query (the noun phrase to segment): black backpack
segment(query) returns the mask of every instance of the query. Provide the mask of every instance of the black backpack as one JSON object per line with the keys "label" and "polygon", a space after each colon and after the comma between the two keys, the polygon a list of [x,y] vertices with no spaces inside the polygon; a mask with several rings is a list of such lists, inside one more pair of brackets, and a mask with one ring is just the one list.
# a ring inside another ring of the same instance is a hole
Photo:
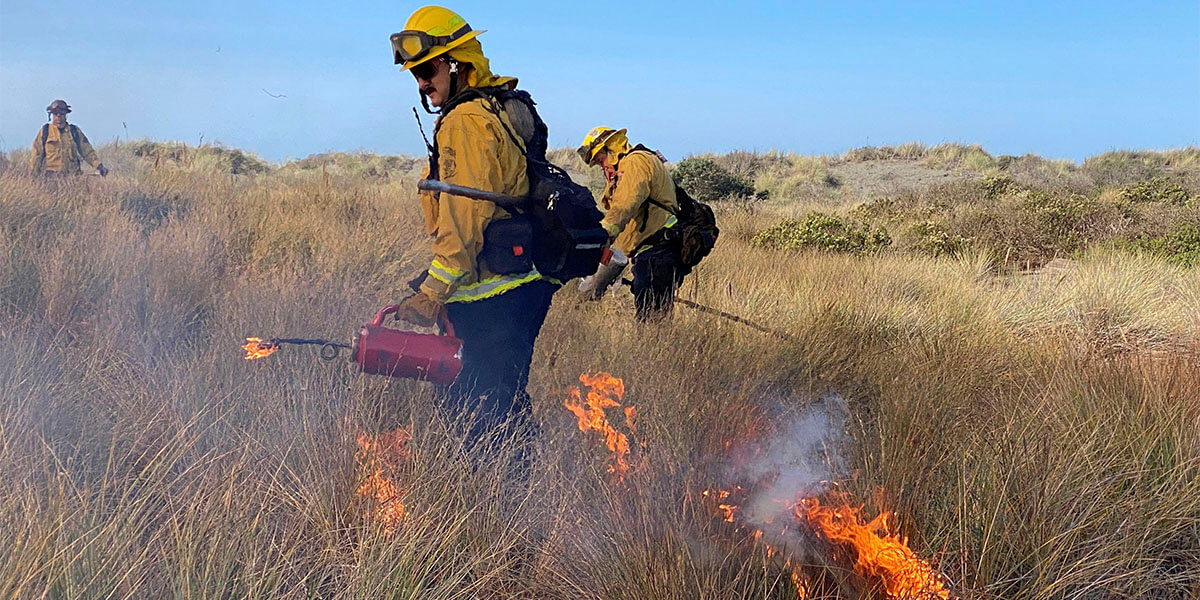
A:
{"label": "black backpack", "polygon": [[[648,205],[652,204],[676,216],[677,223],[669,229],[662,230],[663,241],[676,247],[683,265],[689,269],[699,264],[701,260],[711,253],[719,236],[719,229],[716,224],[715,215],[711,207],[692,198],[682,187],[675,183],[675,192],[678,211],[674,210],[652,198],[647,198],[643,210],[648,211]],[[639,144],[631,150],[649,152],[665,162],[662,154]]]}
{"label": "black backpack", "polygon": [[[572,181],[567,172],[546,159],[548,129],[536,110],[534,102],[528,92],[500,87],[467,89],[456,96],[441,111],[443,116],[461,104],[481,97],[488,110],[499,116],[508,100],[517,100],[528,108],[534,124],[534,134],[526,144],[505,124],[506,133],[518,148],[524,148],[530,189],[525,203],[504,208],[515,212],[512,218],[492,222],[484,231],[485,243],[480,258],[492,272],[504,275],[528,272],[535,265],[540,274],[563,282],[595,273],[608,240],[608,233],[600,224],[603,217],[589,189]],[[430,179],[438,179],[438,153],[435,127],[434,142],[430,147]]]}
{"label": "black backpack", "polygon": [[676,199],[680,207],[677,217],[678,223],[670,229],[676,230],[681,260],[688,268],[695,267],[704,258],[709,255],[714,247],[719,235],[714,212],[707,204],[695,200],[676,183]]}

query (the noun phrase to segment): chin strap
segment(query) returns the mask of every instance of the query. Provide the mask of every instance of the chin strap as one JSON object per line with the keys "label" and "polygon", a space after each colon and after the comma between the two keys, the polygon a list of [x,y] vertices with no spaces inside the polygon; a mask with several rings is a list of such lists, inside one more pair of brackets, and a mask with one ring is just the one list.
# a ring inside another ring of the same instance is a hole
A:
{"label": "chin strap", "polygon": [[[432,144],[424,131],[423,126],[418,113],[415,107],[413,107],[413,113],[418,125],[419,130],[423,138],[429,153],[432,154],[434,149]],[[424,94],[422,94],[422,100],[426,99],[425,98]],[[426,107],[427,111],[428,107]]]}

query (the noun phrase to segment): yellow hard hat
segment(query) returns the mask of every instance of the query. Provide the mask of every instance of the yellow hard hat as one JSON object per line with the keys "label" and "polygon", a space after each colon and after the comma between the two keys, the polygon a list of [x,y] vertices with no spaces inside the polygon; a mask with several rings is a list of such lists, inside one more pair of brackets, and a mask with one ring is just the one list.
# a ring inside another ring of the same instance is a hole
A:
{"label": "yellow hard hat", "polygon": [[463,17],[446,8],[437,6],[426,6],[417,10],[409,17],[404,30],[390,35],[395,64],[403,64],[402,70],[406,70],[446,53],[483,33],[483,30],[472,30]]}
{"label": "yellow hard hat", "polygon": [[590,165],[595,156],[606,144],[611,139],[615,136],[624,136],[628,130],[624,129],[618,130],[603,126],[598,126],[588,132],[577,152],[581,158],[585,163]]}

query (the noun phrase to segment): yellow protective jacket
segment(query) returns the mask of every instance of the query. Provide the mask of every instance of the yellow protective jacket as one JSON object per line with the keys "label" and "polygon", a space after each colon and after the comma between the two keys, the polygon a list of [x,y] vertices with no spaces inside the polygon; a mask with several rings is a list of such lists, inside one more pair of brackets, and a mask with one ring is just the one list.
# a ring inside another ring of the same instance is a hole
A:
{"label": "yellow protective jacket", "polygon": [[[535,269],[523,274],[495,275],[477,260],[483,248],[484,230],[493,220],[508,218],[509,213],[492,202],[476,200],[449,194],[422,193],[421,198],[427,232],[433,236],[433,260],[421,291],[439,302],[470,302],[495,296],[542,277]],[[436,128],[435,141],[438,151],[438,179],[444,182],[521,197],[528,193],[529,186],[523,149],[518,147],[504,128],[512,126],[503,110],[498,115],[488,109],[492,99],[477,98],[459,105],[440,117]]]}
{"label": "yellow protective jacket", "polygon": [[94,149],[82,131],[74,125],[69,124],[62,130],[51,124],[40,129],[33,143],[31,162],[31,170],[36,174],[47,172],[54,173],[81,174],[81,159],[94,167],[100,166],[100,161]]}
{"label": "yellow protective jacket", "polygon": [[[613,246],[628,256],[634,256],[643,242],[663,228],[675,225],[676,219],[673,213],[678,211],[674,183],[664,163],[652,152],[639,149],[634,149],[618,156],[616,166],[617,174],[606,186],[602,199],[605,214],[602,224],[612,235],[617,235]],[[659,203],[669,207],[671,212],[647,202],[647,198],[652,198]]]}

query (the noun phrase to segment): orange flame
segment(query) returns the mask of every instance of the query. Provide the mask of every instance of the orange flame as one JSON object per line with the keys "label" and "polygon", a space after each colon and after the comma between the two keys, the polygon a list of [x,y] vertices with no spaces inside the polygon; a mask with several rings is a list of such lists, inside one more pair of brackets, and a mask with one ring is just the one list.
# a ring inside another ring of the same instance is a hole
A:
{"label": "orange flame", "polygon": [[950,599],[950,594],[938,572],[928,563],[918,557],[907,544],[907,540],[890,531],[889,523],[892,513],[885,510],[867,523],[862,523],[862,508],[852,504],[845,494],[830,497],[836,504],[828,507],[815,497],[802,499],[795,505],[794,514],[800,521],[808,524],[817,535],[830,543],[838,554],[844,552],[855,559],[854,571],[866,580],[878,582],[890,598],[919,599]]}
{"label": "orange flame", "polygon": [[[893,514],[885,511],[867,523],[862,522],[862,508],[852,503],[849,494],[826,494],[829,505],[824,504],[816,497],[801,498],[791,509],[797,523],[806,525],[818,538],[829,544],[829,560],[854,559],[853,570],[859,577],[884,591],[887,598],[910,600],[949,600],[951,595],[938,571],[915,554],[907,544],[907,540],[890,532],[888,523]],[[751,529],[749,535],[756,542],[763,543],[768,557],[781,556],[795,586],[799,598],[808,598],[812,592],[803,565],[796,563],[784,550],[765,542],[763,529]],[[707,501],[714,514],[729,522],[744,526],[737,519],[739,506],[734,504],[729,491],[706,489],[700,493]],[[734,488],[734,494],[744,491],[739,486]]]}
{"label": "orange flame", "polygon": [[411,456],[406,444],[412,437],[407,430],[401,428],[373,437],[362,430],[358,433],[356,441],[359,447],[354,457],[366,475],[357,491],[358,496],[368,500],[371,504],[367,513],[380,523],[385,533],[391,534],[403,520],[407,513],[403,500],[408,492],[396,484],[391,475],[395,472],[402,462],[408,460]]}
{"label": "orange flame", "polygon": [[256,337],[248,337],[242,348],[246,351],[245,360],[253,360],[263,358],[272,354],[279,349],[279,345],[269,341],[265,341]]}
{"label": "orange flame", "polygon": [[[622,380],[602,371],[593,375],[581,374],[579,380],[591,390],[587,393],[586,404],[581,398],[580,388],[572,386],[569,390],[569,396],[564,402],[564,406],[576,416],[579,430],[585,433],[592,431],[602,435],[606,446],[612,454],[612,464],[608,466],[607,471],[621,477],[630,468],[627,459],[630,449],[627,436],[614,428],[609,422],[605,412],[606,408],[622,407],[620,401],[624,393],[624,385]],[[626,426],[635,433],[636,407],[630,406],[624,408]]]}

